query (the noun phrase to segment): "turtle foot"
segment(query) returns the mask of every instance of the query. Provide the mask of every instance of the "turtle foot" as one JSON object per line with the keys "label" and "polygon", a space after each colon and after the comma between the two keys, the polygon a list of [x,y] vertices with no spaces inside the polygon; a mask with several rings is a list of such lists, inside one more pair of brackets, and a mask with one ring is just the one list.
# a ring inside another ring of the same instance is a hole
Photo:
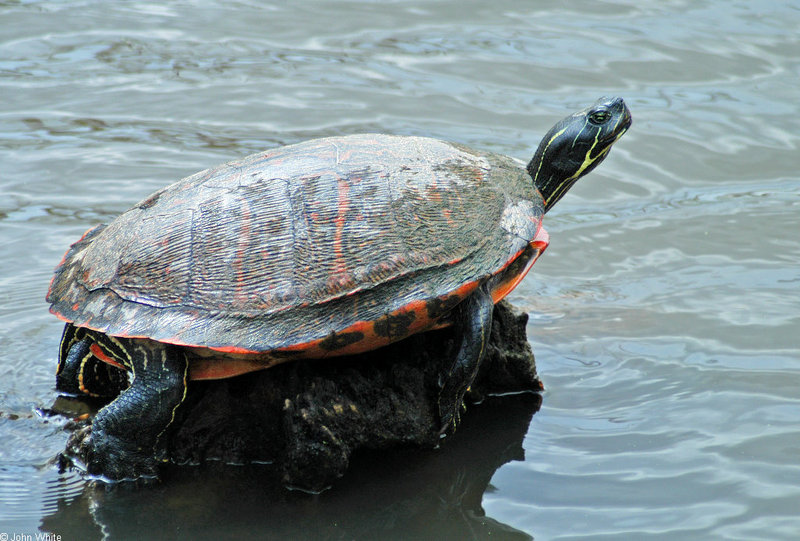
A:
{"label": "turtle foot", "polygon": [[89,475],[105,482],[113,482],[130,481],[157,478],[159,462],[153,457],[152,451],[148,454],[130,442],[108,434],[94,434],[90,425],[73,433],[68,442],[65,454],[68,459]]}
{"label": "turtle foot", "polygon": [[439,409],[441,427],[439,431],[440,438],[453,434],[461,420],[461,413],[466,410],[466,405],[463,401],[463,395],[457,397],[456,402],[448,401],[443,402],[440,396]]}
{"label": "turtle foot", "polygon": [[88,474],[113,481],[135,480],[143,478],[156,478],[158,474],[158,461],[154,458],[152,449],[147,452],[130,441],[126,441],[109,434],[98,434],[92,435],[89,447],[89,456],[86,465]]}

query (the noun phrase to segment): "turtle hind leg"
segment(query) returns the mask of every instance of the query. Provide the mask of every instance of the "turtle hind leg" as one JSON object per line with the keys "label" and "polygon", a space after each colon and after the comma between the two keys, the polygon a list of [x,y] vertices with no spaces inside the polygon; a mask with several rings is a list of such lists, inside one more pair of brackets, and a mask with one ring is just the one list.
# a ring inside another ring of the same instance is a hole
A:
{"label": "turtle hind leg", "polygon": [[157,476],[158,464],[167,460],[167,438],[177,409],[185,400],[188,375],[188,360],[179,348],[144,339],[126,339],[96,335],[97,342],[105,353],[119,361],[129,369],[133,375],[131,385],[114,400],[99,411],[92,423],[86,458],[86,469],[90,474],[114,481]]}
{"label": "turtle hind leg", "polygon": [[443,375],[438,401],[438,407],[441,425],[440,436],[453,431],[460,420],[461,410],[464,406],[464,395],[472,384],[485,353],[491,332],[492,318],[494,306],[492,297],[485,283],[458,306],[454,322],[460,334],[459,348],[454,361],[448,372]]}
{"label": "turtle hind leg", "polygon": [[59,360],[56,376],[56,388],[59,392],[74,396],[86,396],[110,399],[116,396],[128,386],[127,375],[125,371],[110,365],[97,358],[91,351],[92,340],[87,336],[88,330],[68,323],[65,327],[60,344]]}

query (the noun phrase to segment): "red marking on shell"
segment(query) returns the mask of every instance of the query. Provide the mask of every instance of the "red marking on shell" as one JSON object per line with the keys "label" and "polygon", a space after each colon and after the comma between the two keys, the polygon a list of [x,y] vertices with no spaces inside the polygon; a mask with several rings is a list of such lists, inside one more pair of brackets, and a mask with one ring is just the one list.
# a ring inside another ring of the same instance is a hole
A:
{"label": "red marking on shell", "polygon": [[[319,339],[274,350],[280,354],[293,353],[298,354],[293,358],[320,358],[337,356],[352,355],[376,349],[384,346],[408,336],[429,330],[442,328],[450,324],[437,319],[430,319],[428,308],[428,300],[411,301],[408,305],[385,315],[389,317],[395,317],[413,312],[415,317],[403,335],[390,337],[379,335],[375,330],[375,321],[360,321],[335,334],[340,335],[354,333],[361,333],[363,338],[342,348],[333,351],[321,347],[322,342],[330,338]],[[478,280],[464,284],[454,291],[441,297],[442,301],[448,300],[463,299],[474,291],[479,285]],[[216,351],[239,354],[256,353],[238,348],[208,348]]]}
{"label": "red marking on shell", "polygon": [[241,228],[239,239],[239,245],[232,265],[235,277],[235,291],[234,295],[237,301],[245,297],[248,279],[249,278],[244,267],[244,262],[247,256],[247,252],[250,246],[251,234],[251,219],[252,217],[249,206],[243,205],[241,209],[242,214],[240,218]]}
{"label": "red marking on shell", "polygon": [[337,211],[337,216],[334,220],[335,229],[334,246],[334,251],[336,259],[336,272],[347,273],[347,268],[342,247],[343,233],[347,218],[350,202],[348,197],[348,193],[350,188],[346,179],[340,178],[337,181],[338,196]]}
{"label": "red marking on shell", "polygon": [[[537,251],[534,255],[522,270],[521,272],[511,277],[512,279],[502,283],[492,292],[493,302],[498,303],[517,287],[527,274],[533,265],[545,250],[549,244],[549,234],[541,226],[534,240],[529,244]],[[512,263],[525,250],[522,250],[512,259],[506,267]]]}
{"label": "red marking on shell", "polygon": [[[338,291],[344,289],[348,289],[354,282],[353,277],[345,271],[336,271],[343,274],[336,274],[330,277],[327,281],[327,287],[329,291]],[[355,290],[348,293],[350,295],[359,292]]]}
{"label": "red marking on shell", "polygon": [[445,207],[442,211],[442,212],[446,219],[447,223],[451,226],[455,226],[456,225],[453,219],[452,218],[452,213],[450,209],[446,208]]}
{"label": "red marking on shell", "polygon": [[[100,226],[95,226],[86,230],[80,238],[71,246],[74,246],[82,242],[89,234]],[[50,298],[53,293],[53,284],[58,274],[57,271],[51,279],[48,287],[47,298]],[[67,256],[71,254],[71,249],[65,252],[56,268],[61,269],[67,261]]]}

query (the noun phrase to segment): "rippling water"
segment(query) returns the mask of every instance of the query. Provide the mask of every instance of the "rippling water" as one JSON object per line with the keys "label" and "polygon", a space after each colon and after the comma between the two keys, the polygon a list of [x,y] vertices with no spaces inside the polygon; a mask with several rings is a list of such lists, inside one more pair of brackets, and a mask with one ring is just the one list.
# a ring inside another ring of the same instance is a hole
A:
{"label": "rippling water", "polygon": [[[365,1],[118,3],[0,0],[0,421],[0,533],[54,532],[65,539],[245,535],[273,538],[522,539],[796,539],[800,534],[800,234],[799,111],[800,7],[796,2],[662,1],[479,2]],[[531,314],[529,334],[546,389],[540,411],[530,398],[493,401],[471,410],[461,435],[439,452],[364,458],[340,485],[316,499],[265,488],[259,468],[213,467],[183,473],[154,490],[93,491],[74,472],[59,473],[52,461],[67,439],[64,421],[36,413],[54,402],[53,373],[60,326],[43,301],[51,271],[71,241],[93,224],[111,219],[155,189],[203,168],[262,149],[313,137],[369,131],[436,136],[526,159],[553,121],[605,94],[623,94],[634,113],[634,126],[603,164],[546,217],[553,244],[512,300]]]}

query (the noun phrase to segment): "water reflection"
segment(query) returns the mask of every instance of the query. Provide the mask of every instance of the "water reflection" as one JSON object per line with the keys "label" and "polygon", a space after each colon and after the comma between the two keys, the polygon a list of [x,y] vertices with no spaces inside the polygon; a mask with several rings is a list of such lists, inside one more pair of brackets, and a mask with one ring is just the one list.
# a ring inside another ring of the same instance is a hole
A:
{"label": "water reflection", "polygon": [[438,451],[413,450],[363,454],[354,460],[350,472],[333,489],[316,496],[282,490],[269,466],[225,466],[217,463],[199,467],[171,467],[162,484],[143,488],[86,486],[81,497],[61,500],[42,520],[41,530],[60,534],[64,539],[137,538],[155,539],[180,537],[196,539],[247,538],[256,530],[261,539],[478,539],[527,540],[533,537],[486,516],[480,504],[496,470],[509,461],[524,461],[523,441],[532,417],[542,404],[539,394],[530,393],[489,399],[469,411],[457,433]]}

